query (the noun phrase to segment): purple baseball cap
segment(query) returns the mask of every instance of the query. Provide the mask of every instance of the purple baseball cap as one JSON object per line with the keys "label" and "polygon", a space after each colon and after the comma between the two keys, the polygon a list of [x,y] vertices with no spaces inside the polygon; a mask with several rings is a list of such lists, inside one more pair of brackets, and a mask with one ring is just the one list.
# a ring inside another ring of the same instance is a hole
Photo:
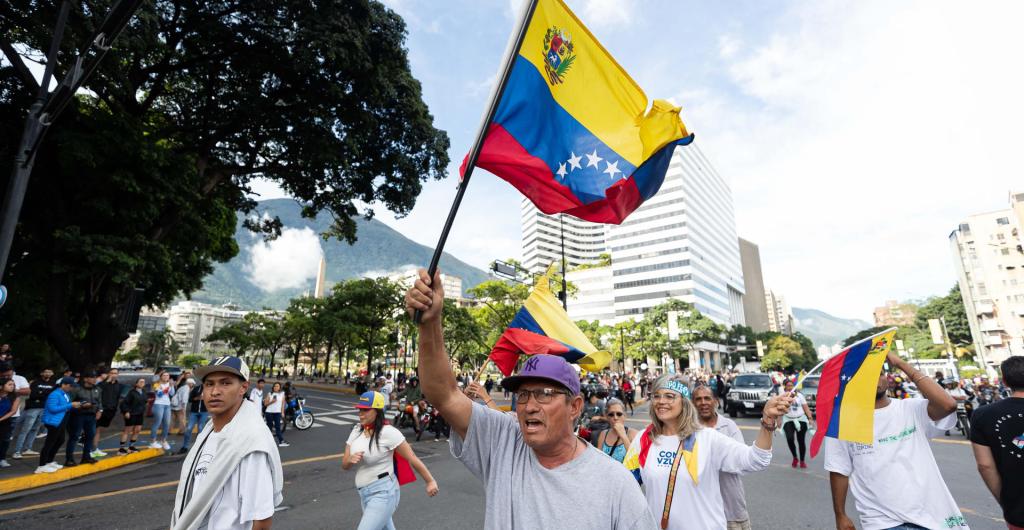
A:
{"label": "purple baseball cap", "polygon": [[580,387],[579,378],[576,372],[565,359],[557,355],[543,354],[536,354],[528,357],[518,374],[502,380],[501,385],[508,390],[515,391],[527,379],[542,379],[557,383],[563,386],[574,396],[580,394]]}

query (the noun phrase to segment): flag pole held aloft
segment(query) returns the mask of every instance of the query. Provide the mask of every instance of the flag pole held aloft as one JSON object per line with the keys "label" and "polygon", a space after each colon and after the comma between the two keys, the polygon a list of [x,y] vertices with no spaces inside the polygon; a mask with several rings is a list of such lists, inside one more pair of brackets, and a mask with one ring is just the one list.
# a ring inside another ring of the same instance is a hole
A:
{"label": "flag pole held aloft", "polygon": [[[522,44],[537,4],[538,0],[531,0],[524,9],[515,37],[509,42],[500,75],[493,90],[491,98],[478,130],[476,138],[466,161],[457,191],[428,268],[428,275],[432,280],[436,272],[450,231],[476,164],[483,144],[488,132],[488,127],[497,112],[498,105],[507,86],[516,54]],[[422,318],[422,314],[418,309],[414,315],[414,322],[418,324]]]}

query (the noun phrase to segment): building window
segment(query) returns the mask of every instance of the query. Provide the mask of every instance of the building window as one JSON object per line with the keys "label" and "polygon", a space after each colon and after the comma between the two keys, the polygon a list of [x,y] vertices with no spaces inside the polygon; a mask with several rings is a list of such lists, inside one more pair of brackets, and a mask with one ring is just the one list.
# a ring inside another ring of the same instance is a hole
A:
{"label": "building window", "polygon": [[659,278],[655,278],[618,283],[614,284],[614,289],[619,289],[637,287],[666,283],[670,283],[690,280],[691,275],[687,274],[682,275],[676,275]]}
{"label": "building window", "polygon": [[680,267],[684,267],[689,265],[689,260],[682,260],[680,261],[676,261],[644,266],[628,268],[614,271],[612,276],[617,276],[660,270],[675,268]]}
{"label": "building window", "polygon": [[1005,217],[1001,217],[996,220],[998,226],[999,225],[1009,225],[1009,219]]}
{"label": "building window", "polygon": [[1009,255],[1009,249],[1007,248],[1002,248],[1004,249],[1000,249],[1000,253],[1003,255]]}

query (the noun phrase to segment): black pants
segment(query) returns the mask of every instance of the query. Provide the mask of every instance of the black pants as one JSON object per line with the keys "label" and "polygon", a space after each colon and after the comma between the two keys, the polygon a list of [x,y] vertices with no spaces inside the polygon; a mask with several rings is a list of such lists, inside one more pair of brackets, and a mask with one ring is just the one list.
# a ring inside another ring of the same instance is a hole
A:
{"label": "black pants", "polygon": [[40,455],[40,466],[46,465],[54,461],[57,453],[65,438],[67,417],[60,426],[55,426],[46,425],[47,433]]}
{"label": "black pants", "polygon": [[8,448],[11,440],[13,419],[9,418],[0,422],[0,460],[6,460]]}
{"label": "black pants", "polygon": [[[797,453],[797,449],[794,437],[799,445],[799,461],[803,462],[805,459],[806,447],[805,440],[808,427],[806,422],[787,422],[784,427],[784,431],[789,449],[794,459],[798,458]],[[797,424],[801,427],[797,430]]]}

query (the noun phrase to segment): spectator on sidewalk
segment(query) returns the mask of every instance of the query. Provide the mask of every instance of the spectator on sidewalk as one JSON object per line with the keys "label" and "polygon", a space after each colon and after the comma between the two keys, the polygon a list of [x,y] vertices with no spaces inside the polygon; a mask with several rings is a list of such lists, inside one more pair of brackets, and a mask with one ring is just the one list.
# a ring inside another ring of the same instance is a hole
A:
{"label": "spectator on sidewalk", "polygon": [[70,377],[64,377],[59,382],[61,387],[49,394],[44,407],[43,423],[47,430],[47,435],[40,456],[40,464],[34,473],[52,473],[63,467],[55,461],[57,452],[64,441],[66,426],[69,416],[68,411],[79,407],[80,403],[71,401],[71,396],[74,386],[74,379]]}
{"label": "spectator on sidewalk", "polygon": [[6,459],[7,451],[10,443],[14,413],[18,410],[21,400],[17,394],[14,381],[10,379],[0,378],[0,468],[5,468],[10,466]]}
{"label": "spectator on sidewalk", "polygon": [[82,465],[97,463],[93,454],[93,444],[98,420],[102,414],[102,401],[101,390],[95,385],[96,377],[96,372],[85,372],[82,377],[82,382],[80,387],[74,390],[71,400],[80,403],[79,407],[72,411],[70,421],[70,435],[65,449],[66,453],[65,467],[72,467],[77,465],[74,460],[74,451],[80,436],[84,435],[84,444],[81,461]]}
{"label": "spectator on sidewalk", "polygon": [[[15,384],[15,395],[20,398],[19,402],[19,406],[15,408],[11,421],[11,429],[8,433],[6,441],[9,443],[12,436],[18,430],[21,420],[21,409],[24,405],[30,393],[30,385],[26,378],[15,373],[13,369],[13,357],[9,356],[7,362],[0,363],[0,378],[13,380]],[[6,453],[2,456],[6,459]]]}
{"label": "spectator on sidewalk", "polygon": [[21,428],[15,438],[13,446],[14,453],[12,458],[19,459],[23,456],[35,456],[40,454],[32,450],[32,445],[39,431],[44,429],[42,422],[42,417],[46,400],[50,392],[54,390],[57,386],[53,379],[54,372],[49,369],[44,369],[38,378],[30,382],[30,394],[26,400],[26,404],[22,412]]}
{"label": "spectator on sidewalk", "polygon": [[251,388],[248,393],[248,399],[254,403],[259,404],[262,411],[264,408],[263,403],[265,380],[261,377],[256,383],[255,387]]}
{"label": "spectator on sidewalk", "polygon": [[195,380],[191,378],[191,372],[189,376],[182,375],[175,386],[175,393],[171,400],[170,408],[171,413],[170,433],[184,434],[184,432],[190,390],[195,386]]}
{"label": "spectator on sidewalk", "polygon": [[1010,530],[1024,530],[1024,356],[1011,356],[1001,364],[1002,379],[1011,392],[1011,396],[980,408],[974,412],[970,434],[973,450],[977,463],[978,470],[986,486],[1002,507],[1004,518]]}
{"label": "spectator on sidewalk", "polygon": [[282,502],[283,476],[278,450],[263,421],[259,406],[244,398],[248,385],[249,369],[239,357],[221,357],[195,371],[204,389],[204,398],[212,419],[197,439],[197,445],[191,448],[183,463],[175,498],[170,527],[174,530],[181,530],[197,528],[262,530],[271,528],[275,507]]}
{"label": "spectator on sidewalk", "polygon": [[124,418],[125,426],[120,438],[118,454],[123,455],[140,451],[135,445],[143,424],[148,398],[145,390],[147,383],[146,378],[138,378],[133,386],[121,401],[120,406],[120,411]]}
{"label": "spectator on sidewalk", "polygon": [[99,448],[102,429],[109,428],[112,421],[118,414],[119,406],[123,393],[127,390],[124,384],[118,382],[119,370],[115,368],[111,368],[107,373],[106,379],[96,385],[100,389],[101,399],[101,413],[97,421],[97,427],[93,444],[95,448],[89,455],[94,458],[102,458],[107,454]]}
{"label": "spectator on sidewalk", "polygon": [[284,411],[286,395],[282,388],[280,383],[275,382],[270,392],[266,394],[264,398],[265,414],[265,420],[268,427],[274,433],[280,447],[287,447],[290,445],[283,439],[282,430],[282,418]]}
{"label": "spectator on sidewalk", "polygon": [[[171,448],[167,440],[170,426],[171,410],[170,412],[171,399],[175,393],[175,389],[169,373],[161,371],[159,378],[153,385],[153,389],[155,396],[152,406],[153,423],[151,429],[152,439],[151,448],[160,449],[166,451]],[[158,435],[159,429],[162,429],[162,442]]]}
{"label": "spectator on sidewalk", "polygon": [[192,384],[188,398],[188,420],[184,435],[183,445],[178,454],[184,454],[189,451],[193,427],[197,427],[197,433],[201,433],[208,419],[208,413],[203,398],[203,386]]}

